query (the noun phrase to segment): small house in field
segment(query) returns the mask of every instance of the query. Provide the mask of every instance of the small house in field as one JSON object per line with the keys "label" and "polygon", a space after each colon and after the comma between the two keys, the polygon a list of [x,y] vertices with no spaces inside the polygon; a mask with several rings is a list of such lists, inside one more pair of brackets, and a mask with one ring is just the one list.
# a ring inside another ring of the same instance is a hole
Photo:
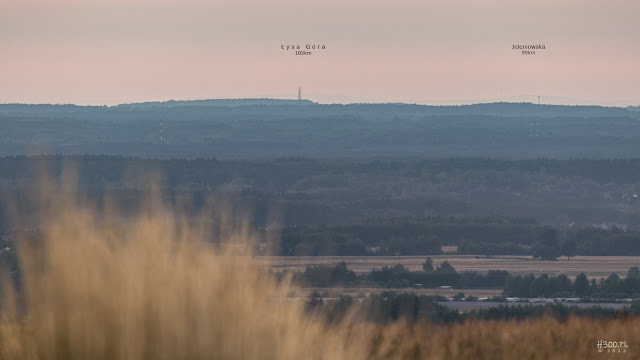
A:
{"label": "small house in field", "polygon": [[415,284],[413,284],[413,288],[416,289],[421,289],[423,288],[423,284],[417,283]]}
{"label": "small house in field", "polygon": [[438,289],[449,290],[453,290],[452,286],[439,286]]}

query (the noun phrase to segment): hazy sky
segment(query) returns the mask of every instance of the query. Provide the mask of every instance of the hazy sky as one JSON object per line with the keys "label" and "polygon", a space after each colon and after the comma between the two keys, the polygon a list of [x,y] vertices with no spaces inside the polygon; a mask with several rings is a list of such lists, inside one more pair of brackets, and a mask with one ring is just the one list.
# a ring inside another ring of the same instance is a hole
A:
{"label": "hazy sky", "polygon": [[[634,0],[525,0],[369,1],[306,0],[166,1],[118,0],[48,1],[0,0],[0,102],[103,104],[157,100],[256,97],[296,98],[298,86],[303,88],[303,97],[320,102],[405,102],[429,104],[452,104],[495,101],[536,101],[539,94],[545,103],[623,105],[640,105],[640,1]],[[326,50],[310,50],[312,55],[299,55],[281,49],[281,45],[325,44]],[[545,45],[533,55],[521,55],[521,50],[511,50],[514,44]]]}

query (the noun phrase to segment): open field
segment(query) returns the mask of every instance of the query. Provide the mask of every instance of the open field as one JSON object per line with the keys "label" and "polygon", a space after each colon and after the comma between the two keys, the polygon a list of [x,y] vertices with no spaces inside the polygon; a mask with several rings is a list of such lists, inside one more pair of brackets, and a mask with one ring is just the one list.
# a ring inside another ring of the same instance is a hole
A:
{"label": "open field", "polygon": [[[640,256],[578,256],[570,259],[560,258],[556,261],[540,261],[534,260],[529,256],[497,256],[485,257],[469,255],[441,255],[439,256],[430,256],[437,266],[446,260],[459,272],[466,271],[473,271],[486,272],[490,270],[506,270],[513,274],[518,274],[522,275],[531,273],[538,275],[545,273],[550,275],[565,274],[572,278],[583,272],[590,278],[597,278],[606,277],[613,272],[624,278],[629,268],[640,265]],[[368,272],[373,269],[400,264],[413,271],[421,270],[427,256],[353,257],[355,256],[309,257],[260,256],[253,260],[256,264],[266,265],[279,270],[287,269],[304,271],[307,266],[323,264],[334,264],[344,261],[350,269],[358,273]]]}

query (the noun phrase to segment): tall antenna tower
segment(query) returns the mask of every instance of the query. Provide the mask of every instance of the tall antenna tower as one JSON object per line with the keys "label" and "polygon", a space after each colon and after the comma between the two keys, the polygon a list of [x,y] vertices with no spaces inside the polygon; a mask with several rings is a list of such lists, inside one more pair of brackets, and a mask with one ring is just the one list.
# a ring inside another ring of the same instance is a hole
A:
{"label": "tall antenna tower", "polygon": [[538,96],[538,105],[540,105],[540,96]]}
{"label": "tall antenna tower", "polygon": [[302,100],[301,93],[301,87],[299,87],[298,92],[298,101],[301,101]]}

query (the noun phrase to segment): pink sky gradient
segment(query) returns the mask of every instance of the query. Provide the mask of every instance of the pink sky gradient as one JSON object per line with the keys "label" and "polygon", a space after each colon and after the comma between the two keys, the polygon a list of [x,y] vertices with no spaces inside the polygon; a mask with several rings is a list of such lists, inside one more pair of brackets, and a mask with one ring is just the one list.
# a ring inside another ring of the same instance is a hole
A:
{"label": "pink sky gradient", "polygon": [[[298,85],[303,87],[303,97],[320,102],[406,102],[426,104],[455,104],[494,101],[536,101],[539,94],[545,103],[620,105],[640,105],[640,1],[542,1],[345,1],[122,1],[30,1],[2,0],[0,7],[0,103],[65,103],[107,105],[127,102],[190,99],[259,97],[296,98]],[[281,44],[323,44],[327,48],[310,56],[298,56],[280,49]],[[547,48],[527,57],[512,49],[512,44],[544,44]]]}

